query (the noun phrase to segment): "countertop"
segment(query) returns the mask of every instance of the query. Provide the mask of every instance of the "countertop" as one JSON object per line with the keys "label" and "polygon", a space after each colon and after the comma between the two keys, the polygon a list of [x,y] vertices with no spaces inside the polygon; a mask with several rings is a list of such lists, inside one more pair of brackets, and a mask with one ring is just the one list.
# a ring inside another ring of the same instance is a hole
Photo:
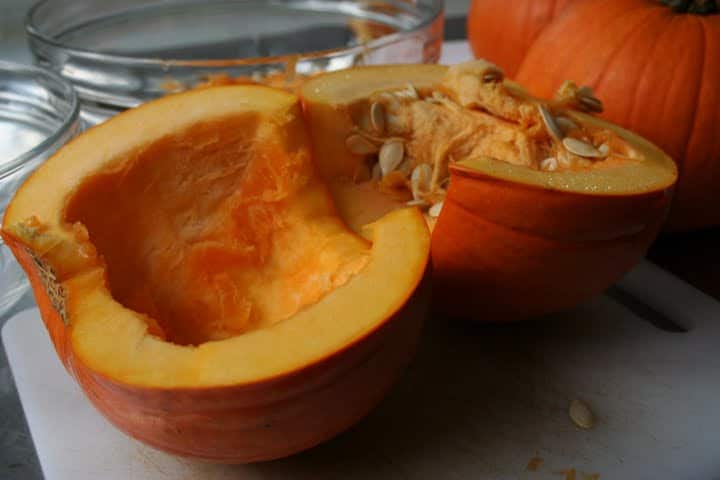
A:
{"label": "countertop", "polygon": [[[697,232],[671,235],[663,234],[649,251],[648,258],[713,297],[720,299],[720,248],[720,227]],[[30,480],[43,478],[17,394],[2,344],[0,342],[0,477],[4,480]],[[9,0],[0,7],[0,60],[7,60],[30,63],[31,59],[24,41],[22,29],[23,6],[31,3],[27,0]],[[465,0],[449,2],[446,35],[448,39],[463,38],[465,31],[464,20],[460,15],[467,9]],[[12,314],[35,305],[31,295],[27,294],[9,313],[0,319],[0,327]]]}

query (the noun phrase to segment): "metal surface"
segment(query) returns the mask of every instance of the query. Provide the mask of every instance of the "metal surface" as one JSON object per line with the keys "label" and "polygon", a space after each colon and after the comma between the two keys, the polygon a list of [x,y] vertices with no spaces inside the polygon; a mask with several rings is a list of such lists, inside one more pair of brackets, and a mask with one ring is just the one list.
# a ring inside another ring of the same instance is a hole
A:
{"label": "metal surface", "polygon": [[[4,347],[0,342],[0,480],[31,480],[43,478],[33,442],[28,429],[26,421],[8,363]],[[18,312],[36,305],[32,297],[28,292],[5,317],[0,317],[0,328],[4,325],[8,318]]]}

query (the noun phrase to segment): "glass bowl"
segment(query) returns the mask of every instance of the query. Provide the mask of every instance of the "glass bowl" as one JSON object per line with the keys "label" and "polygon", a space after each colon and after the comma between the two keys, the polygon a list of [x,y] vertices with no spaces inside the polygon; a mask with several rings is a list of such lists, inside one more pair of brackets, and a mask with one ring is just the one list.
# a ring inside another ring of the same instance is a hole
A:
{"label": "glass bowl", "polygon": [[56,71],[71,82],[80,96],[83,119],[90,124],[97,123],[120,111],[161,95],[194,87],[204,83],[220,83],[235,79],[285,85],[291,89],[303,76],[365,64],[396,63],[435,63],[439,58],[443,34],[443,0],[110,0],[44,0],[34,5],[28,13],[26,27],[30,48],[38,64]]}
{"label": "glass bowl", "polygon": [[[0,216],[1,218],[12,196],[28,175],[53,153],[81,130],[78,99],[71,85],[56,74],[37,67],[0,61]],[[9,250],[0,239],[0,315],[9,310],[29,287],[24,274]]]}

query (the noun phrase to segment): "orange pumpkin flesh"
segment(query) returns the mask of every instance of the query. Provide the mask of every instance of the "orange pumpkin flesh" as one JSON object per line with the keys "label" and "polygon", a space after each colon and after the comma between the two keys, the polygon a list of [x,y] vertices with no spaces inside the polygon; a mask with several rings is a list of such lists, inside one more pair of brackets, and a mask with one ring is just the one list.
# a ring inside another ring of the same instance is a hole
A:
{"label": "orange pumpkin flesh", "polygon": [[6,211],[2,236],[27,271],[45,322],[60,358],[97,408],[118,427],[142,441],[172,453],[221,462],[245,462],[282,457],[317,444],[355,423],[381,399],[412,355],[422,320],[422,297],[414,294],[424,274],[429,254],[429,234],[421,214],[413,209],[400,209],[378,219],[364,234],[371,242],[347,229],[335,210],[332,197],[317,177],[297,97],[256,85],[203,89],[158,100],[123,114],[83,134],[48,161],[21,188]]}
{"label": "orange pumpkin flesh", "polygon": [[[535,101],[513,84],[487,86],[473,77],[473,67],[414,66],[370,67],[323,75],[306,83],[302,93],[314,143],[320,152],[321,172],[333,179],[332,190],[351,197],[354,189],[368,190],[366,157],[351,154],[343,140],[358,132],[358,110],[367,109],[368,98],[379,98],[377,91],[392,91],[411,82],[422,97],[405,107],[414,111],[433,108],[416,102],[435,103],[433,90],[449,95],[457,106],[467,103],[460,122],[445,116],[428,129],[416,122],[422,117],[414,114],[412,126],[403,133],[407,148],[424,141],[428,151],[459,152],[459,156],[449,159],[449,183],[439,220],[428,219],[433,231],[433,303],[441,310],[458,316],[494,321],[515,320],[566,309],[608,287],[642,258],[665,216],[676,173],[674,163],[656,147],[630,133],[601,120],[571,110],[562,112],[583,127],[583,135],[602,137],[624,152],[590,164],[581,162],[552,172],[539,170],[536,163],[521,159],[515,144],[526,139],[521,132],[513,137],[513,131],[525,129],[538,143],[527,148],[546,152],[550,143],[549,134],[540,132],[535,114]],[[456,142],[448,140],[446,133],[448,123],[458,131],[475,121],[485,126]],[[497,128],[492,129],[492,109],[528,117],[518,123],[506,118],[496,118]],[[377,199],[372,204],[377,216],[392,206]],[[475,89],[478,96],[486,95],[487,103],[470,99]]]}

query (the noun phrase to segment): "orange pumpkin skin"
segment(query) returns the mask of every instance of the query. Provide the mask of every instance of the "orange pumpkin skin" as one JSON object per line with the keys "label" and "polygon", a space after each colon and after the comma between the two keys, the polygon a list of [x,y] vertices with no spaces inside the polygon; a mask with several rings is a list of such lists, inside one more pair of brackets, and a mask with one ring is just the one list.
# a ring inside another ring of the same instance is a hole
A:
{"label": "orange pumpkin skin", "polygon": [[421,322],[417,321],[417,305],[408,305],[404,311],[393,318],[383,327],[347,350],[340,352],[313,366],[260,384],[208,389],[169,390],[148,395],[145,389],[120,385],[77,364],[74,371],[76,378],[95,406],[111,422],[131,436],[157,448],[173,454],[218,463],[247,463],[282,458],[322,443],[355,424],[377,405],[396,381],[413,356],[420,332]]}
{"label": "orange pumpkin skin", "polygon": [[245,463],[281,458],[314,446],[342,432],[362,418],[382,399],[412,358],[419,339],[428,297],[427,281],[415,292],[402,309],[377,329],[355,343],[303,369],[257,383],[223,387],[176,389],[148,389],[119,382],[90,369],[75,355],[70,345],[69,332],[49,299],[32,258],[21,244],[10,236],[4,238],[28,275],[43,319],[59,357],[67,370],[78,382],[97,410],[118,428],[136,439],[172,454],[218,463]]}
{"label": "orange pumpkin skin", "polygon": [[577,0],[515,0],[511,2],[504,0],[473,0],[468,15],[467,28],[468,40],[476,58],[484,58],[500,66],[508,76],[513,78],[527,50],[544,27],[554,20],[567,6]]}
{"label": "orange pumpkin skin", "polygon": [[566,78],[591,86],[606,106],[604,117],[644,136],[665,150],[678,164],[680,175],[675,198],[667,226],[673,230],[684,230],[720,224],[720,209],[714,207],[720,199],[720,93],[720,14],[703,15],[679,14],[658,2],[647,0],[588,0],[571,6],[541,33],[530,49],[518,70],[517,79],[536,95],[550,96]]}
{"label": "orange pumpkin skin", "polygon": [[433,276],[433,305],[437,308],[456,317],[497,322],[519,320],[571,308],[608,287],[636,264],[645,253],[664,220],[671,196],[671,188],[624,196],[587,195],[550,190],[497,179],[467,168],[452,166],[451,182],[441,215],[433,231],[432,244]]}

